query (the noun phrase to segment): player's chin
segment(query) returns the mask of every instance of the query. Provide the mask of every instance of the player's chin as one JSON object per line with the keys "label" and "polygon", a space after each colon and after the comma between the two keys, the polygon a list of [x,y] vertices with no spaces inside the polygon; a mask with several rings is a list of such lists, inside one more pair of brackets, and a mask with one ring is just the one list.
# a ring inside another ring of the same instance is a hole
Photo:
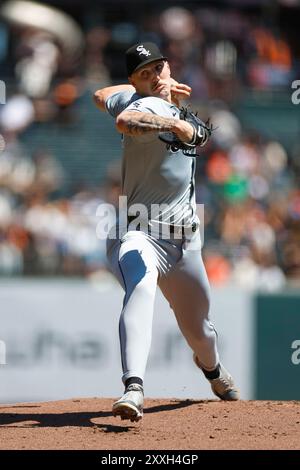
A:
{"label": "player's chin", "polygon": [[153,93],[155,93],[155,96],[159,97],[163,99],[165,99],[170,95],[170,91],[167,86],[162,86],[164,87],[161,87]]}

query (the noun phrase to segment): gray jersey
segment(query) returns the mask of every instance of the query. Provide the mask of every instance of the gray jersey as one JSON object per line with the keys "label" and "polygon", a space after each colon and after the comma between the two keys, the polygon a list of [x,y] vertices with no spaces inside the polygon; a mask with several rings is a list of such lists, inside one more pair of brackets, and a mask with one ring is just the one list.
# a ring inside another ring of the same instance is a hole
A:
{"label": "gray jersey", "polygon": [[[200,367],[213,371],[219,362],[215,330],[209,319],[209,286],[201,255],[201,241],[199,229],[188,235],[185,229],[183,239],[164,238],[152,233],[152,227],[166,228],[160,223],[156,224],[151,216],[151,234],[146,230],[125,227],[119,238],[107,237],[107,255],[112,270],[123,287],[125,294],[119,325],[120,344],[123,374],[122,378],[125,385],[129,379],[144,379],[145,371],[151,343],[152,322],[156,289],[158,285],[174,312],[179,326],[194,354]],[[172,153],[154,132],[138,137],[124,136],[123,176],[123,192],[128,198],[127,206],[144,203],[151,212],[151,205],[168,204],[163,213],[163,219],[166,224],[190,225],[197,217],[195,213],[194,176],[195,158],[184,156],[180,151]],[[106,102],[107,110],[115,117],[125,109],[155,114],[168,118],[179,118],[179,108],[161,99],[152,97],[142,98],[135,94],[124,92],[113,94]],[[120,400],[124,406],[127,395]],[[122,226],[121,216],[116,225]],[[118,408],[119,400],[113,406]],[[186,206],[186,212],[181,211]],[[139,213],[136,217],[141,220]],[[130,404],[132,410],[132,400]]]}
{"label": "gray jersey", "polygon": [[[156,218],[152,216],[157,212],[150,210],[160,205],[160,220],[166,223],[189,225],[195,219],[195,193],[194,188],[195,158],[183,155],[181,151],[173,152],[167,149],[166,144],[160,141],[156,133],[149,133],[139,137],[123,136],[122,193],[127,196],[128,207],[138,203],[146,206],[151,219]],[[141,97],[135,93],[129,92],[117,92],[109,97],[106,102],[107,110],[114,118],[124,110],[129,110],[154,114],[168,118],[179,118],[179,110],[176,106],[156,97]]]}

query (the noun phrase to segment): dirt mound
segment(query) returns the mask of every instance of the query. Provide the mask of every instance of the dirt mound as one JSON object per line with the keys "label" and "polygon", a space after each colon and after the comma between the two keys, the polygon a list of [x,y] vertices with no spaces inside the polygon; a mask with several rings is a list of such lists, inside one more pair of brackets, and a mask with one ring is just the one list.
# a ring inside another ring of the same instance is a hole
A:
{"label": "dirt mound", "polygon": [[111,414],[112,399],[77,399],[43,403],[0,406],[0,449],[98,449],[115,450],[148,449],[163,450],[184,449],[300,449],[300,402],[243,401],[230,403],[213,400],[196,401],[192,400],[145,399],[145,413],[142,422],[135,424],[115,418]]}

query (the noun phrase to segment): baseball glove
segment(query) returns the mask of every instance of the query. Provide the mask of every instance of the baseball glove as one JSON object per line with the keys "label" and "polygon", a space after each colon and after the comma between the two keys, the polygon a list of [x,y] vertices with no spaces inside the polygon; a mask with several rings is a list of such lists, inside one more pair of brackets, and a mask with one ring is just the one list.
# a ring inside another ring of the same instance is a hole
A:
{"label": "baseball glove", "polygon": [[172,132],[165,132],[159,133],[158,137],[162,141],[167,144],[167,148],[172,150],[174,152],[181,150],[184,155],[191,156],[197,156],[196,151],[196,147],[200,146],[204,146],[207,142],[213,130],[215,130],[210,123],[209,120],[205,123],[197,116],[197,114],[190,111],[186,108],[180,108],[180,114],[179,119],[184,120],[191,124],[194,130],[192,141],[188,143],[187,142],[183,142]]}

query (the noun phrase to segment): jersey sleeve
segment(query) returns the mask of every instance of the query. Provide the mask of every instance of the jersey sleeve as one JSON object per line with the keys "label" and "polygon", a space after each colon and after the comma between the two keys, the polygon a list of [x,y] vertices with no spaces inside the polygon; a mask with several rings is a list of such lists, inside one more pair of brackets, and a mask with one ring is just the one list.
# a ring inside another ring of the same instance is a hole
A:
{"label": "jersey sleeve", "polygon": [[138,94],[128,91],[124,91],[120,92],[117,92],[113,94],[108,97],[105,104],[106,106],[107,112],[112,116],[116,118],[118,115],[134,101],[138,98]]}
{"label": "jersey sleeve", "polygon": [[155,114],[164,117],[169,117],[169,113],[165,104],[163,100],[155,97],[148,97],[144,98],[136,99],[127,105],[126,111],[135,111]]}

